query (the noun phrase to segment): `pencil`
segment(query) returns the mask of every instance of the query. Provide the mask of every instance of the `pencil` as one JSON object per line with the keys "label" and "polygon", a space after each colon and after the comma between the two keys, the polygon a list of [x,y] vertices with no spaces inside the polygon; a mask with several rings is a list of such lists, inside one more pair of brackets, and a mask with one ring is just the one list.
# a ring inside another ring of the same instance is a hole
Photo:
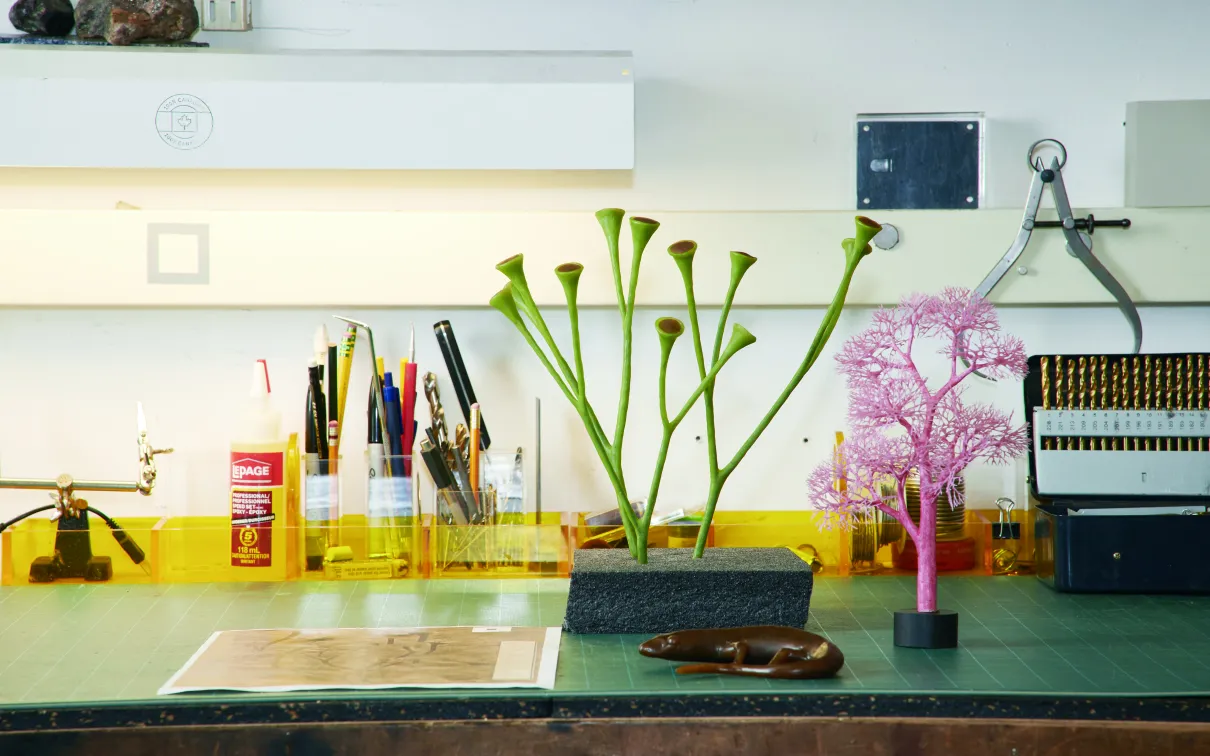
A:
{"label": "pencil", "polygon": [[339,375],[338,382],[338,412],[337,416],[338,428],[338,436],[342,429],[351,371],[357,335],[357,326],[348,325],[339,349],[338,370]]}
{"label": "pencil", "polygon": [[480,439],[481,434],[480,423],[481,419],[480,406],[477,402],[470,405],[469,431],[470,435],[469,442],[469,458],[468,462],[470,483],[476,499],[480,499],[478,494],[480,474]]}

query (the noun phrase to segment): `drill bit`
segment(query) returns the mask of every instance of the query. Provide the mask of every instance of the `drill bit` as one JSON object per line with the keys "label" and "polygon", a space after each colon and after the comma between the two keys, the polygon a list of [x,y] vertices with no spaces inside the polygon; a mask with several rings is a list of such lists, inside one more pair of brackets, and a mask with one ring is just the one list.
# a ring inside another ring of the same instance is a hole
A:
{"label": "drill bit", "polygon": [[[1088,409],[1088,394],[1089,382],[1087,358],[1081,355],[1078,359],[1078,366],[1079,370],[1078,375],[1078,405],[1080,410],[1084,410]],[[1089,440],[1085,436],[1080,436],[1077,441],[1078,449],[1083,450],[1087,448]]]}
{"label": "drill bit", "polygon": [[[1184,363],[1178,356],[1175,360],[1175,395],[1170,410],[1183,411],[1186,406],[1185,401],[1184,378]],[[1180,451],[1184,450],[1184,441],[1183,437],[1177,437],[1174,441],[1175,450]],[[1184,422],[1182,419],[1180,426],[1183,430]]]}
{"label": "drill bit", "polygon": [[[1130,373],[1131,377],[1130,382],[1130,409],[1136,410],[1139,409],[1139,358],[1136,357],[1130,360]],[[1134,445],[1135,451],[1139,451],[1139,437],[1134,437]]]}
{"label": "drill bit", "polygon": [[[1108,357],[1105,355],[1099,355],[1099,379],[1097,382],[1097,388],[1099,399],[1099,408],[1104,411],[1107,407],[1107,401],[1109,388],[1108,375]],[[1109,446],[1109,440],[1108,436],[1102,436],[1100,439],[1101,450],[1108,450]]]}
{"label": "drill bit", "polygon": [[[1144,409],[1149,411],[1154,409],[1153,376],[1151,357],[1149,354],[1144,357],[1143,368],[1144,385],[1143,396]],[[1152,450],[1152,438],[1147,436],[1144,440],[1144,448],[1147,452]]]}
{"label": "drill bit", "polygon": [[[1043,356],[1040,358],[1041,378],[1042,404],[1043,410],[1049,410],[1051,407],[1050,390],[1050,361],[1048,356]],[[1047,450],[1051,450],[1051,439],[1048,437],[1043,439],[1043,449]]]}
{"label": "drill bit", "polygon": [[[1121,366],[1120,361],[1114,361],[1111,368],[1111,384],[1110,405],[1112,410],[1120,410],[1122,406]],[[1115,435],[1111,440],[1111,449],[1115,451],[1119,449],[1119,438]]]}
{"label": "drill bit", "polygon": [[[1167,411],[1172,411],[1174,398],[1173,393],[1174,386],[1173,375],[1173,359],[1170,357],[1164,361],[1165,374],[1164,375],[1164,404],[1163,409]],[[1165,450],[1170,451],[1173,449],[1173,440],[1171,436],[1165,437]]]}
{"label": "drill bit", "polygon": [[[1066,392],[1065,403],[1067,409],[1075,409],[1075,379],[1076,361],[1073,359],[1067,362],[1066,379]],[[1066,438],[1066,446],[1067,450],[1074,450],[1074,437],[1070,436]]]}
{"label": "drill bit", "polygon": [[[1206,383],[1206,379],[1204,354],[1199,354],[1197,358],[1197,364],[1198,376],[1197,380],[1198,386],[1198,408],[1203,411],[1207,410]],[[1205,451],[1206,441],[1204,436],[1200,436],[1198,440],[1198,451]]]}

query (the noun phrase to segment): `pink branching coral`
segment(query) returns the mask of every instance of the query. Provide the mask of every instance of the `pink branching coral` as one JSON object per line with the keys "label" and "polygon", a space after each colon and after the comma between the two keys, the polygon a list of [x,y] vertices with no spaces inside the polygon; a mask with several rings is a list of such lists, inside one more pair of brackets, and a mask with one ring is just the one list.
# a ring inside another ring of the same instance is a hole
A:
{"label": "pink branching coral", "polygon": [[[959,504],[960,492],[956,485],[966,467],[978,460],[1001,465],[1026,452],[1025,426],[1012,424],[1012,416],[988,405],[964,402],[962,382],[976,371],[991,378],[1024,378],[1027,368],[1023,343],[1015,337],[1001,334],[995,307],[969,289],[949,288],[936,295],[907,296],[895,309],[877,309],[870,327],[845,343],[836,358],[839,372],[848,379],[851,436],[842,443],[835,459],[816,468],[808,479],[809,493],[816,506],[836,516],[877,509],[896,517],[916,544],[918,555],[917,611],[936,612],[936,498],[944,490],[952,506]],[[934,341],[951,366],[948,377],[938,388],[931,387],[915,363],[916,348],[925,340]],[[919,477],[920,523],[914,523],[907,512],[904,483],[912,476]],[[898,501],[882,500],[879,484],[889,478],[897,483]]]}

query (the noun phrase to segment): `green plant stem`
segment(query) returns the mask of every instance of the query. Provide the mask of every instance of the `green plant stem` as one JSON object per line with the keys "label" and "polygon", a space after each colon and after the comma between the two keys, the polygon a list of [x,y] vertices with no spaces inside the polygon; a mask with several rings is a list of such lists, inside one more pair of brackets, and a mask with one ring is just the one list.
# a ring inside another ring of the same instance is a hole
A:
{"label": "green plant stem", "polygon": [[[566,398],[576,410],[589,433],[589,438],[605,469],[619,501],[625,500],[626,504],[621,513],[624,527],[631,552],[635,555],[634,537],[638,524],[637,518],[631,510],[624,480],[613,467],[611,458],[599,429],[599,423],[595,423],[598,431],[593,430],[595,415],[586,399],[582,400],[578,394],[572,392],[562,379],[556,369],[527,328],[522,325],[519,329],[524,338],[558,386]],[[578,345],[578,334],[574,337]]]}
{"label": "green plant stem", "polygon": [[840,284],[811,345],[804,359],[786,387],[760,422],[725,467],[720,470],[716,479],[712,484],[705,511],[694,550],[694,558],[701,558],[705,548],[712,519],[723,486],[747,453],[764,431],[815,362],[835,327],[860,257],[846,260],[845,271]]}
{"label": "green plant stem", "polygon": [[622,361],[618,408],[612,445],[613,462],[616,468],[621,470],[623,441],[628,411],[631,383],[631,363],[634,304],[637,287],[637,281],[641,259],[641,251],[636,249],[632,261],[627,300],[624,305],[623,320],[623,328]]}
{"label": "green plant stem", "polygon": [[[576,405],[576,399],[585,393],[581,389],[581,382],[563,357],[545,324],[532,297],[525,290],[514,290],[514,297],[522,311],[534,324],[562,369],[565,380],[551,367],[544,350],[539,347],[527,329],[522,330],[531,347],[543,361],[570,402]],[[585,402],[586,413],[580,414],[591,437],[595,436],[609,454],[611,449],[602,427],[592,407]],[[578,326],[573,326],[573,349],[576,355],[577,365],[582,374],[582,363],[579,356],[580,352],[578,330]],[[578,311],[575,316],[578,324]]]}
{"label": "green plant stem", "polygon": [[[699,398],[729,360],[736,354],[739,350],[728,350],[711,369],[707,376],[703,378],[695,390],[686,400],[682,408],[675,417],[663,423],[663,434],[649,491],[647,505],[639,531],[645,543],[653,514],[668,450],[672,435]],[[661,407],[664,408],[663,393],[665,366],[661,367]],[[645,563],[645,550],[639,559],[640,563]],[[662,414],[666,417],[666,409]]]}

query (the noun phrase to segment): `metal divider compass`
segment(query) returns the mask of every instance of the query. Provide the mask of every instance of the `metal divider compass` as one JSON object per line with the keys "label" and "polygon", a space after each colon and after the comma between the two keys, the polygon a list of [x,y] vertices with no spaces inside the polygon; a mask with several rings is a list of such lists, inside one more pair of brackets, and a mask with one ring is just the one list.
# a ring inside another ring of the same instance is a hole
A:
{"label": "metal divider compass", "polygon": [[[986,298],[1007,272],[1014,267],[1027,245],[1034,230],[1040,228],[1061,228],[1070,254],[1078,259],[1113,297],[1119,309],[1130,324],[1133,335],[1133,354],[1139,354],[1143,337],[1141,320],[1136,306],[1124,288],[1092,252],[1092,234],[1099,225],[1127,229],[1132,225],[1129,219],[1104,221],[1096,220],[1093,215],[1078,219],[1074,217],[1061,172],[1067,161],[1067,151],[1062,143],[1054,139],[1042,139],[1032,144],[1027,155],[1027,161],[1034,173],[1027,198],[1022,222],[1014,242],[975,290],[979,296]],[[1057,221],[1037,221],[1043,190],[1048,184],[1050,187],[1058,217]],[[1045,146],[1053,146],[1058,152],[1046,166],[1038,153]]]}

